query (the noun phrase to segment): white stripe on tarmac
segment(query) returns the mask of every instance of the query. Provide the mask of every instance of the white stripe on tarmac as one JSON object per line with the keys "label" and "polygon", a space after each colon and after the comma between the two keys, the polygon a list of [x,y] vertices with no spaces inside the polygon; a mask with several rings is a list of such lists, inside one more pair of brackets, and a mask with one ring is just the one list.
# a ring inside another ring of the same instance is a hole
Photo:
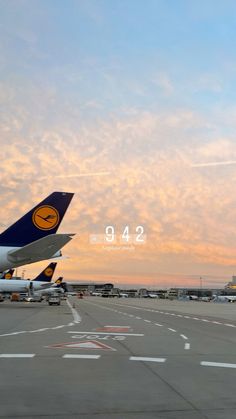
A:
{"label": "white stripe on tarmac", "polygon": [[79,323],[81,322],[81,318],[79,314],[72,306],[68,299],[66,301],[70,309],[71,309],[74,320],[75,323]]}
{"label": "white stripe on tarmac", "polygon": [[164,363],[166,360],[166,358],[158,358],[142,357],[135,357],[133,356],[129,358],[132,361],[136,361],[153,362]]}
{"label": "white stripe on tarmac", "polygon": [[129,333],[123,332],[125,333],[106,332],[95,332],[97,331],[91,332],[84,332],[78,331],[80,332],[74,331],[68,331],[67,333],[79,334],[92,335],[111,335],[120,336],[118,335],[125,336],[144,336],[144,334],[135,334]]}
{"label": "white stripe on tarmac", "polygon": [[189,350],[190,348],[190,343],[185,343],[185,347],[184,348],[185,350]]}
{"label": "white stripe on tarmac", "polygon": [[34,354],[0,354],[0,358],[32,358],[36,355]]}
{"label": "white stripe on tarmac", "polygon": [[62,358],[69,359],[98,359],[102,356],[100,355],[89,355],[73,354],[66,354],[62,356],[64,357]]}
{"label": "white stripe on tarmac", "polygon": [[224,324],[225,326],[232,327],[236,327],[236,326],[232,324],[226,324],[228,323]]}
{"label": "white stripe on tarmac", "polygon": [[213,362],[202,361],[200,364],[203,366],[221,367],[226,368],[236,368],[236,364],[225,363],[221,363]]}
{"label": "white stripe on tarmac", "polygon": [[188,340],[188,338],[184,335],[182,334],[180,335],[183,339]]}

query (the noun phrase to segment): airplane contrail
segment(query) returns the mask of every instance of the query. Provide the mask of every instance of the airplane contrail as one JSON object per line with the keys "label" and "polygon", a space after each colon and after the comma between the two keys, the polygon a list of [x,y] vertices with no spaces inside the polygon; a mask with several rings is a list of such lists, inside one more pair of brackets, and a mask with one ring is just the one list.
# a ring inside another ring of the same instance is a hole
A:
{"label": "airplane contrail", "polygon": [[[92,172],[90,173],[84,173],[74,174],[62,175],[58,175],[52,176],[55,178],[65,178],[82,177],[100,176],[106,176],[110,175],[110,172]],[[37,179],[40,180],[48,179],[48,176],[44,176],[39,178]]]}
{"label": "airplane contrail", "polygon": [[236,161],[232,160],[230,161],[224,161],[212,162],[200,163],[192,164],[191,167],[211,167],[220,166],[235,165],[236,163]]}

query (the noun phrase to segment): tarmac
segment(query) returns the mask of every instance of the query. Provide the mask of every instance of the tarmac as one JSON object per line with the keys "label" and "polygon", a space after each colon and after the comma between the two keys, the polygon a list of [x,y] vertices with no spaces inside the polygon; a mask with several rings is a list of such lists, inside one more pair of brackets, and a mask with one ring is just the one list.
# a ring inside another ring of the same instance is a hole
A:
{"label": "tarmac", "polygon": [[85,297],[81,300],[70,296],[67,301],[63,300],[61,306],[49,306],[46,302],[38,303],[14,302],[6,301],[0,304],[0,389],[1,399],[0,418],[25,418],[138,419],[236,419],[236,400],[235,393],[236,371],[236,303],[220,303],[193,301],[175,301],[148,299]]}

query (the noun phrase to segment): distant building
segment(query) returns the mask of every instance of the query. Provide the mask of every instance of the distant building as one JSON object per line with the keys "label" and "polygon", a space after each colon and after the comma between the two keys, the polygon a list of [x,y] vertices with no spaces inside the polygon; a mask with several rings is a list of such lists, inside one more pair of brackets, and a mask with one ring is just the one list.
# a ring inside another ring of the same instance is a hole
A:
{"label": "distant building", "polygon": [[232,290],[232,289],[236,291],[236,276],[232,276],[232,281],[227,284],[226,283],[225,289],[228,290]]}

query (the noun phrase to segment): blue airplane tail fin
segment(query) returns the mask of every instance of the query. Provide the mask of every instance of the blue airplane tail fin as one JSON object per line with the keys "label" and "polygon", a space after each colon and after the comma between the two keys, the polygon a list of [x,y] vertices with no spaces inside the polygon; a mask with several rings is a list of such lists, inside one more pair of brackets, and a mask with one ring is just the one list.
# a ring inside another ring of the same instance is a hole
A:
{"label": "blue airplane tail fin", "polygon": [[22,247],[28,244],[51,234],[55,234],[58,228],[73,197],[74,193],[54,192],[37,205],[26,214],[0,234],[0,246],[18,247]]}
{"label": "blue airplane tail fin", "polygon": [[0,279],[11,279],[13,275],[14,271],[14,269],[8,269],[8,270],[3,272],[0,277]]}
{"label": "blue airplane tail fin", "polygon": [[53,262],[52,262],[35,278],[34,277],[34,281],[49,282],[50,282],[54,273],[57,263]]}
{"label": "blue airplane tail fin", "polygon": [[63,280],[63,277],[59,277],[55,282],[54,284],[58,287],[60,287]]}

